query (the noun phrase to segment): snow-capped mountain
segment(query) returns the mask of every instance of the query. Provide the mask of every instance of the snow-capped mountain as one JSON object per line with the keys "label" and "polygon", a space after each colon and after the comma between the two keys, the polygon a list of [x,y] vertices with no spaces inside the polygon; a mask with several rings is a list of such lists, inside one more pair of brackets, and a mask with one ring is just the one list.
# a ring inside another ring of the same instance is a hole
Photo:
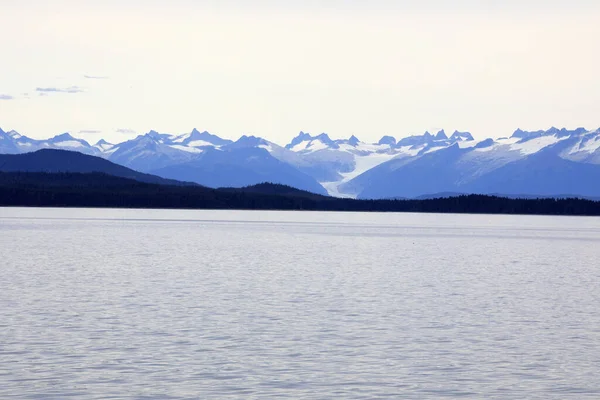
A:
{"label": "snow-capped mountain", "polygon": [[[91,146],[89,143],[82,139],[75,138],[68,133],[61,134],[46,140],[37,140],[26,137],[13,130],[5,133],[0,129],[0,153],[10,154],[14,154],[30,152],[46,148],[50,148],[77,151],[82,153],[98,155],[98,150]],[[7,145],[5,149],[2,145],[3,143]]]}
{"label": "snow-capped mountain", "polygon": [[20,153],[19,149],[15,143],[15,137],[16,131],[12,135],[4,131],[0,127],[0,154],[11,154]]}
{"label": "snow-capped mountain", "polygon": [[590,131],[581,128],[572,131],[553,128],[546,131],[527,132],[520,130],[515,131],[511,137],[496,140],[488,139],[480,141],[462,140],[421,151],[416,155],[402,158],[398,157],[372,169],[343,185],[339,190],[365,198],[417,197],[422,195],[446,192],[463,193],[490,193],[512,195],[575,195],[600,196],[600,188],[596,183],[596,175],[600,179],[600,130]]}
{"label": "snow-capped mountain", "polygon": [[116,150],[115,145],[106,141],[102,139],[92,146],[92,147],[96,148],[100,153],[109,154],[110,154],[111,150]]}
{"label": "snow-capped mountain", "polygon": [[281,161],[272,156],[265,148],[254,146],[232,146],[222,149],[207,149],[196,158],[186,163],[177,164],[151,171],[155,175],[165,178],[176,179],[196,182],[208,187],[242,187],[265,182],[285,184],[299,189],[321,194],[327,194],[324,188],[313,178],[287,163]]}
{"label": "snow-capped mountain", "polygon": [[600,189],[595,183],[600,176],[600,129],[591,132],[583,128],[572,130],[552,128],[544,131],[525,131],[518,129],[508,138],[475,140],[469,132],[454,132],[448,135],[444,130],[401,138],[385,135],[376,143],[365,143],[355,136],[344,139],[332,139],[325,133],[314,135],[302,131],[284,147],[259,137],[243,136],[235,142],[195,129],[185,134],[169,134],[152,131],[125,142],[114,144],[101,140],[94,145],[65,133],[46,140],[31,139],[14,131],[6,132],[0,129],[0,153],[23,153],[45,148],[66,149],[99,156],[138,171],[152,173],[166,178],[197,182],[209,186],[245,186],[267,181],[286,184],[314,192],[346,197],[375,198],[413,197],[444,192],[463,193],[488,193],[514,195],[573,195],[600,196]]}
{"label": "snow-capped mountain", "polygon": [[[57,148],[59,149],[77,151],[83,153],[95,155],[97,152],[95,148],[91,146],[88,142],[82,139],[75,138],[68,133],[64,133],[47,140],[40,143],[41,147],[48,148]],[[22,140],[24,137],[21,137]]]}

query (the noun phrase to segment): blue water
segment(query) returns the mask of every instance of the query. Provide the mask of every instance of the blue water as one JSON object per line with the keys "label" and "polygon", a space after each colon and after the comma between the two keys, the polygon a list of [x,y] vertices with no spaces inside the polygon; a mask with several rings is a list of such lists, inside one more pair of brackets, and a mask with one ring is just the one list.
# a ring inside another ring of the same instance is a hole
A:
{"label": "blue water", "polygon": [[0,209],[0,399],[226,399],[279,398],[302,399],[361,398],[600,399],[600,218],[228,211],[183,211],[23,209]]}

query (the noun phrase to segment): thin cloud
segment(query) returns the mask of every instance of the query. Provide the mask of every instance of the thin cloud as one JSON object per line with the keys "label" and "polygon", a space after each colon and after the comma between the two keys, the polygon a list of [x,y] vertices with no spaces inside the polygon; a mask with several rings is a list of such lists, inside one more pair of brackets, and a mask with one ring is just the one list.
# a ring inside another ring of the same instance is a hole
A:
{"label": "thin cloud", "polygon": [[10,95],[0,94],[0,100],[11,100],[15,99],[15,97]]}
{"label": "thin cloud", "polygon": [[93,79],[100,80],[109,79],[109,77],[107,76],[100,76],[88,75],[84,75],[84,78],[89,79]]}
{"label": "thin cloud", "polygon": [[71,87],[64,88],[48,87],[44,88],[40,87],[36,88],[36,92],[41,93],[71,93],[69,94],[76,93],[83,93],[84,89],[80,87],[76,86],[69,86]]}
{"label": "thin cloud", "polygon": [[99,130],[81,130],[77,133],[82,134],[97,134],[103,132]]}
{"label": "thin cloud", "polygon": [[121,129],[116,129],[115,132],[123,134],[133,134],[137,132],[131,129],[123,128],[119,128]]}

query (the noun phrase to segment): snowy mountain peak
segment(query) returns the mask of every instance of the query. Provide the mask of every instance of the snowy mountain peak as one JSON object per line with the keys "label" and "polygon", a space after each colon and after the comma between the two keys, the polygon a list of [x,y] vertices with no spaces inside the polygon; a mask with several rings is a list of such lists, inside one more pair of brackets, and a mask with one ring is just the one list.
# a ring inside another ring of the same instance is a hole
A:
{"label": "snowy mountain peak", "polygon": [[313,139],[319,140],[323,143],[327,145],[331,145],[331,146],[335,145],[334,141],[330,139],[330,138],[327,133],[322,133],[318,135]]}
{"label": "snowy mountain peak", "polygon": [[211,134],[207,131],[203,131],[201,132],[195,128],[188,134],[184,134],[172,140],[174,144],[175,143],[181,144],[185,146],[199,147],[212,146],[221,146],[233,143],[231,140],[223,139],[218,136]]}
{"label": "snowy mountain peak", "polygon": [[22,137],[17,131],[13,130],[12,130],[8,132],[5,132],[11,137],[16,140]]}
{"label": "snowy mountain peak", "polygon": [[550,136],[555,136],[559,138],[562,138],[581,135],[587,132],[586,128],[581,127],[574,130],[569,130],[565,128],[560,128],[552,127],[547,130],[529,131],[524,131],[520,129],[516,130],[511,137],[521,139],[521,141],[527,141],[536,138]]}
{"label": "snowy mountain peak", "polygon": [[50,139],[50,141],[54,142],[58,142],[68,140],[76,140],[73,136],[68,133],[62,133],[64,134],[57,135]]}
{"label": "snowy mountain peak", "polygon": [[291,150],[295,152],[312,152],[329,148],[330,149],[339,149],[339,146],[337,142],[332,140],[326,133],[322,133],[316,136],[312,136],[308,133],[300,132],[300,134],[293,139],[286,147],[286,149]]}
{"label": "snowy mountain peak", "polygon": [[332,141],[334,145],[328,144],[329,148],[339,149],[339,145],[343,145],[345,144],[353,147],[357,147],[361,142],[360,141],[356,136],[352,135],[350,138],[346,139],[340,139]]}
{"label": "snowy mountain peak", "polygon": [[396,143],[396,147],[411,146],[417,146],[431,143],[434,139],[433,135],[427,131],[422,135],[415,135],[406,137],[401,139]]}
{"label": "snowy mountain peak", "polygon": [[358,138],[354,135],[352,135],[348,140],[348,144],[349,144],[354,147],[356,147],[360,142]]}
{"label": "snowy mountain peak", "polygon": [[172,136],[168,134],[160,133],[154,130],[150,130],[146,135],[143,135],[161,143],[165,142],[164,141],[172,138]]}
{"label": "snowy mountain peak", "polygon": [[455,141],[470,141],[474,140],[474,139],[471,133],[467,132],[460,132],[456,130],[452,135],[451,134],[450,140]]}
{"label": "snowy mountain peak", "polygon": [[560,129],[556,134],[558,137],[573,136],[579,136],[589,132],[585,129],[586,128],[580,127],[573,130],[569,130],[565,128]]}
{"label": "snowy mountain peak", "polygon": [[511,137],[514,138],[520,139],[523,141],[529,140],[535,138],[536,138],[547,135],[553,135],[556,128],[552,128],[547,131],[542,130],[534,131],[524,131],[520,129],[516,130]]}
{"label": "snowy mountain peak", "polygon": [[442,129],[435,135],[435,139],[438,140],[446,140],[448,139],[447,135],[446,135],[444,130]]}
{"label": "snowy mountain peak", "polygon": [[259,137],[254,136],[242,135],[237,141],[233,143],[230,147],[234,148],[249,147],[257,147],[261,145],[267,145],[268,143],[266,140]]}
{"label": "snowy mountain peak", "polygon": [[292,149],[299,144],[305,141],[310,141],[313,137],[308,133],[301,131],[297,136],[293,138],[291,142],[288,145],[284,146],[288,149]]}
{"label": "snowy mountain peak", "polygon": [[202,131],[197,130],[199,129],[194,128],[190,133],[189,135],[185,135],[191,139],[196,139],[215,138],[219,138],[216,136],[211,134],[207,131],[206,130]]}
{"label": "snowy mountain peak", "polygon": [[513,133],[511,136],[512,137],[518,138],[522,137],[527,133],[518,127]]}
{"label": "snowy mountain peak", "polygon": [[392,147],[396,145],[396,140],[394,137],[385,135],[381,138],[378,143],[380,145],[388,145]]}
{"label": "snowy mountain peak", "polygon": [[143,135],[138,135],[137,137],[122,144],[120,145],[132,144],[138,146],[155,146],[155,145],[160,143],[157,137],[149,135],[150,134],[145,134]]}
{"label": "snowy mountain peak", "polygon": [[108,152],[112,150],[116,150],[115,145],[106,141],[107,140],[102,139],[92,146],[93,147],[97,149],[102,153]]}

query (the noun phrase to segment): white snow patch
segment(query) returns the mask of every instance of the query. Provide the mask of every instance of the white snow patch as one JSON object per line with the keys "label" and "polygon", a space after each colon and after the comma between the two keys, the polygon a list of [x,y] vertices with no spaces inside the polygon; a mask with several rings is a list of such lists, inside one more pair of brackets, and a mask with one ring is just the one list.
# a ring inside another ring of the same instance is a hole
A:
{"label": "white snow patch", "polygon": [[169,145],[171,148],[187,152],[192,153],[202,153],[203,151],[202,149],[194,148],[196,147],[191,147],[180,145],[174,144],[176,145]]}
{"label": "white snow patch", "polygon": [[271,145],[269,144],[262,144],[257,146],[257,147],[260,148],[267,150],[270,153],[274,152],[273,151],[273,149]]}
{"label": "white snow patch", "polygon": [[326,144],[319,140],[313,140],[308,144],[307,149],[308,150],[312,152],[314,152],[320,150],[327,149],[328,147]]}
{"label": "white snow patch", "polygon": [[187,133],[176,137],[171,141],[174,143],[181,143],[191,136],[191,133]]}
{"label": "white snow patch", "polygon": [[390,149],[390,145],[388,144],[380,144],[372,143],[374,144],[359,142],[357,146],[356,147],[357,150],[361,151],[376,152],[385,151]]}
{"label": "white snow patch", "polygon": [[311,142],[309,141],[304,141],[294,145],[291,149],[292,151],[297,152],[305,150],[308,145]]}
{"label": "white snow patch", "polygon": [[101,144],[97,144],[93,146],[95,148],[103,152],[105,152],[115,147],[115,145],[107,143],[103,143]]}
{"label": "white snow patch", "polygon": [[478,142],[474,140],[471,140],[467,141],[459,141],[455,143],[458,143],[459,148],[463,149],[466,148],[472,148],[478,144]]}
{"label": "white snow patch", "polygon": [[495,141],[499,144],[503,145],[507,145],[514,144],[520,141],[521,139],[517,137],[510,137],[508,138],[504,138],[498,139]]}
{"label": "white snow patch", "polygon": [[85,147],[83,144],[77,141],[73,140],[69,140],[61,142],[55,143],[54,142],[54,146],[61,147],[65,147],[78,148]]}
{"label": "white snow patch", "polygon": [[194,147],[204,147],[208,146],[212,147],[216,147],[214,144],[203,140],[193,140],[195,141],[190,141],[187,145],[187,146]]}
{"label": "white snow patch", "polygon": [[291,148],[292,151],[297,152],[303,151],[304,152],[314,152],[320,150],[327,149],[328,147],[327,145],[320,140],[312,140],[308,141],[304,141],[298,144]]}
{"label": "white snow patch", "polygon": [[423,147],[416,147],[416,148],[412,146],[402,146],[397,149],[398,154],[403,154],[409,156],[415,156],[421,151]]}
{"label": "white snow patch", "polygon": [[427,154],[431,153],[444,149],[449,148],[446,146],[435,146],[437,147],[432,147],[427,149],[423,154]]}
{"label": "white snow patch", "polygon": [[[583,137],[571,150],[568,154],[583,153],[581,152],[589,153],[593,153],[600,148],[600,136],[593,137]],[[585,139],[585,143],[583,143],[584,141]]]}
{"label": "white snow patch", "polygon": [[559,138],[554,135],[550,136],[542,136],[537,138],[531,139],[521,143],[515,143],[510,146],[511,149],[520,151],[524,155],[528,155],[536,153],[544,148],[559,142],[559,141],[569,138],[567,137]]}
{"label": "white snow patch", "polygon": [[382,145],[359,142],[356,147],[349,144],[344,143],[339,145],[339,150],[350,152],[354,152],[358,151],[363,152],[375,152],[386,151],[390,149],[390,146],[386,144]]}

